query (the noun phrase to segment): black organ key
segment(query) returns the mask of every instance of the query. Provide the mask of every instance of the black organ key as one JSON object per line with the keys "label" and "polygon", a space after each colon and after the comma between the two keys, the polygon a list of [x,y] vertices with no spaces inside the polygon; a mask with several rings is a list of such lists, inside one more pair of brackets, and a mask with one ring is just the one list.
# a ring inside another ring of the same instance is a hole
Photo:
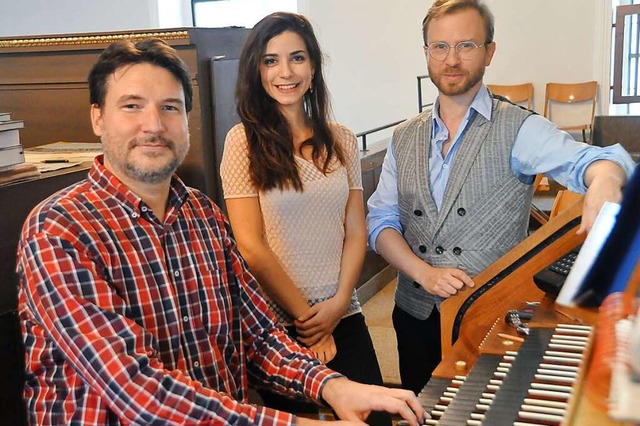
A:
{"label": "black organ key", "polygon": [[495,355],[484,355],[479,357],[473,368],[459,388],[455,396],[440,418],[437,423],[438,426],[457,426],[467,424],[467,420],[471,419],[471,414],[476,412],[479,399],[481,398],[486,389],[486,385],[493,376],[496,369],[503,357]]}

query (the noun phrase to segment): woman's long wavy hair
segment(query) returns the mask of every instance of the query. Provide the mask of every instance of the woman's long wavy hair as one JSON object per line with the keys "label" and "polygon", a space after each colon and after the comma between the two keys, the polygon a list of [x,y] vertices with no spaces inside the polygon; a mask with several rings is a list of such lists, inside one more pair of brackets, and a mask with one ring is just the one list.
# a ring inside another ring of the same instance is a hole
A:
{"label": "woman's long wavy hair", "polygon": [[337,143],[329,125],[330,104],[322,70],[322,53],[310,23],[304,16],[292,13],[278,12],[267,16],[257,23],[248,36],[241,53],[236,91],[237,110],[245,129],[249,150],[250,176],[255,186],[260,190],[293,188],[298,191],[303,191],[303,186],[294,157],[293,139],[288,123],[278,107],[277,102],[266,93],[261,80],[260,67],[268,42],[274,37],[288,31],[296,33],[304,40],[314,72],[312,80],[312,89],[306,92],[303,99],[305,111],[312,129],[312,136],[302,144],[312,146],[312,162],[325,174],[330,171],[330,165],[334,157],[344,164],[344,153]]}

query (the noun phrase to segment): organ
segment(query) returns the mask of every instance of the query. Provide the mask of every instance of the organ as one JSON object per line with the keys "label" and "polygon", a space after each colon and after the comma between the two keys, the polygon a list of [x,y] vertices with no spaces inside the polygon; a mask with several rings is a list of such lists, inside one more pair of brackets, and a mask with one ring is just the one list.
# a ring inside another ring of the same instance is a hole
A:
{"label": "organ", "polygon": [[[592,360],[591,355],[596,335],[602,341],[597,309],[559,307],[534,285],[532,277],[537,272],[584,241],[584,235],[577,235],[582,207],[582,199],[568,208],[474,278],[476,286],[444,301],[441,306],[441,319],[443,359],[418,397],[432,417],[426,425],[447,425],[624,425],[628,424],[611,420],[607,414],[604,399],[608,393],[608,380],[600,380],[603,359]],[[529,335],[520,334],[504,320],[508,310],[526,308],[535,309],[534,317],[529,322]],[[620,298],[635,300],[640,269],[636,264],[628,293]],[[590,382],[590,392],[585,390],[584,382]],[[588,392],[593,398],[585,397]]]}

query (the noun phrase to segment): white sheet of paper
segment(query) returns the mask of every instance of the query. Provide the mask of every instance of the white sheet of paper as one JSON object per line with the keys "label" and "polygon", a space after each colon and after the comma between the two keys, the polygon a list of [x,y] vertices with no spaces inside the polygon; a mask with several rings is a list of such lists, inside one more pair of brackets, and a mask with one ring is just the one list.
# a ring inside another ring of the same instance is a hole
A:
{"label": "white sheet of paper", "polygon": [[620,205],[612,202],[605,202],[599,213],[576,258],[574,263],[556,300],[557,304],[565,306],[575,306],[574,299],[591,267],[614,226],[617,215],[620,209]]}

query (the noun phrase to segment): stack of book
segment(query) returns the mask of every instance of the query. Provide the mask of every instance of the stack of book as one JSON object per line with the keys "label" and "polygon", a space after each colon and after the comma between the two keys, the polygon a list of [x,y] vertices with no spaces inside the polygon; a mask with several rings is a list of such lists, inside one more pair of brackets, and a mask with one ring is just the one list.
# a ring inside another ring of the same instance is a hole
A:
{"label": "stack of book", "polygon": [[24,121],[11,119],[10,113],[0,113],[0,184],[33,177],[39,175],[37,168],[33,165],[25,163],[24,151],[20,139],[19,130],[24,127]]}

